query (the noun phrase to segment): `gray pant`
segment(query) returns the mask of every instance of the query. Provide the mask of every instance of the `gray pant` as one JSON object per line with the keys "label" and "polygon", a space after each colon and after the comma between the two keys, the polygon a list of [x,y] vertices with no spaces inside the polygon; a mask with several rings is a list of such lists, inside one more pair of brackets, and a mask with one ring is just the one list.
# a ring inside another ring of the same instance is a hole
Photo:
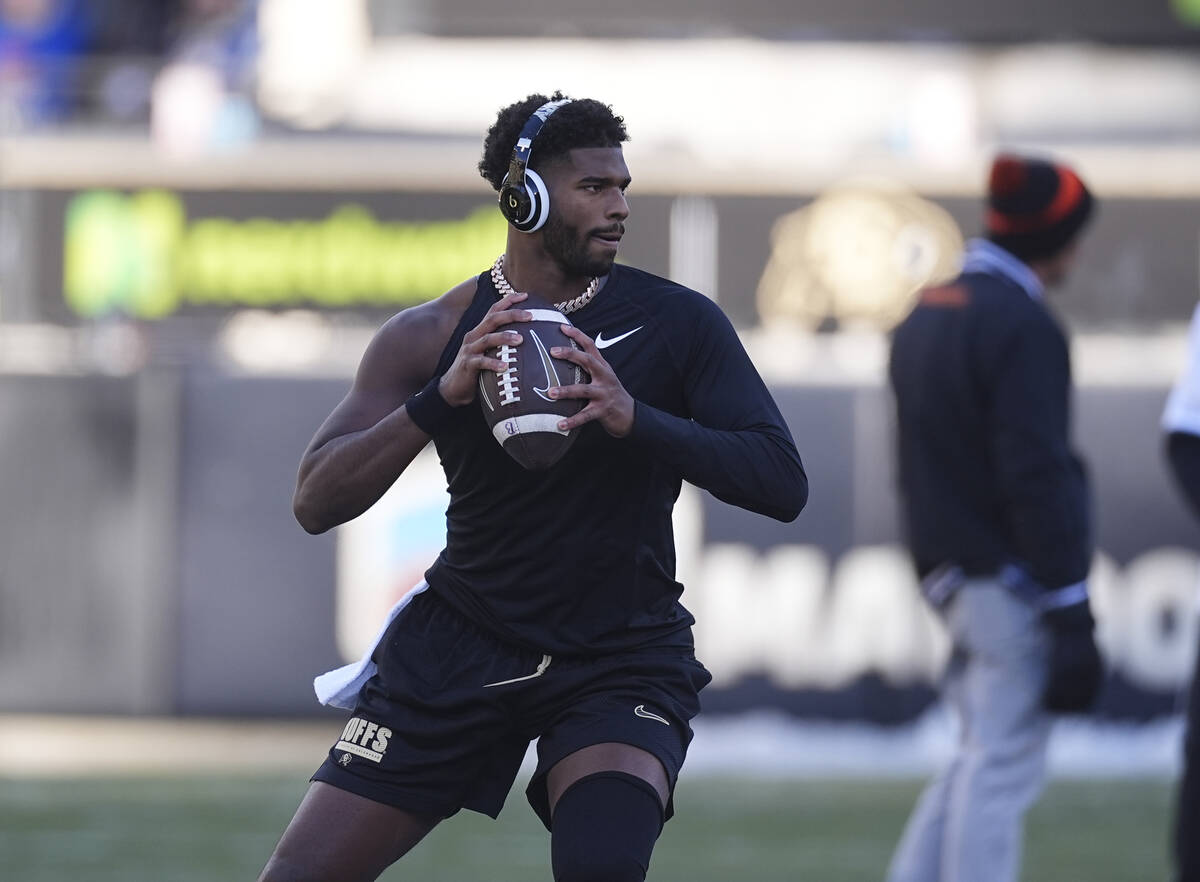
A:
{"label": "gray pant", "polygon": [[993,579],[972,579],[955,594],[943,612],[953,646],[944,689],[946,698],[958,712],[962,725],[961,738],[951,762],[923,791],[893,856],[887,882],[1016,882],[1020,871],[1023,815],[1041,793],[1045,776],[1045,754],[1052,720],[1039,703],[1046,676],[1048,637],[1035,609]]}

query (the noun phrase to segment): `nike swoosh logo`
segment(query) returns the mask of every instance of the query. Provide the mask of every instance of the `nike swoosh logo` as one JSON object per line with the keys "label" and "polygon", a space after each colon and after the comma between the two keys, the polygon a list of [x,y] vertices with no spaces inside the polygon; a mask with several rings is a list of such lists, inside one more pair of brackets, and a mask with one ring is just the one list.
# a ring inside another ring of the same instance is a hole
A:
{"label": "nike swoosh logo", "polygon": [[541,389],[534,386],[534,392],[544,400],[549,402],[554,401],[546,394],[551,387],[561,385],[556,369],[547,349],[535,331],[529,330],[539,355],[548,384],[545,388]]}
{"label": "nike swoosh logo", "polygon": [[478,383],[482,399],[489,411],[494,411],[495,409],[490,400],[486,386],[483,378],[484,376],[483,372],[478,373]]}
{"label": "nike swoosh logo", "polygon": [[610,339],[604,339],[602,331],[596,335],[595,342],[598,349],[603,349],[621,341],[642,329],[645,326],[638,326],[638,327]]}
{"label": "nike swoosh logo", "polygon": [[639,705],[634,708],[634,714],[639,717],[654,720],[666,725],[670,726],[669,721],[658,715],[646,710],[644,705]]}

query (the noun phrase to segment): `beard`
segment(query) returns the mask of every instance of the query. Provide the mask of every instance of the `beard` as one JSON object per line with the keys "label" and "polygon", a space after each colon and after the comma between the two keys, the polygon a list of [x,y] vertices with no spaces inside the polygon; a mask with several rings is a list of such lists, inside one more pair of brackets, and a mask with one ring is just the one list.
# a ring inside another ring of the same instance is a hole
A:
{"label": "beard", "polygon": [[557,213],[552,211],[543,230],[543,243],[547,253],[567,277],[581,277],[602,276],[610,271],[615,258],[607,255],[597,257],[590,254],[588,249],[590,232],[584,235],[578,228],[565,223]]}

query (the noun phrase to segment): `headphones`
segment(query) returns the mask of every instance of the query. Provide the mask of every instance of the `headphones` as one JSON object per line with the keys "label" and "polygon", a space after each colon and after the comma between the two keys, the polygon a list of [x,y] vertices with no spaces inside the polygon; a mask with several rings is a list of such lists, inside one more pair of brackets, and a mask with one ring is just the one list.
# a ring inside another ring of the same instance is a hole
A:
{"label": "headphones", "polygon": [[549,216],[550,194],[542,178],[534,171],[528,168],[533,141],[550,116],[563,105],[570,103],[572,99],[561,99],[545,103],[534,112],[525,124],[515,144],[509,168],[501,184],[498,200],[500,211],[513,227],[522,232],[531,233],[541,228]]}

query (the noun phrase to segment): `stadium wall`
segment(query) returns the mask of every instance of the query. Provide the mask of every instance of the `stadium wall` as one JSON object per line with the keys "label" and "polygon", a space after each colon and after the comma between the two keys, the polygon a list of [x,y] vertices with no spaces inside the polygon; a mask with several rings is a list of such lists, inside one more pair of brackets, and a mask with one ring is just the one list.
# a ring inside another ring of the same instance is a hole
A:
{"label": "stadium wall", "polygon": [[[418,577],[440,546],[442,492],[436,463],[426,456],[405,479],[406,498],[389,497],[366,516],[328,536],[309,537],[291,520],[290,499],[298,457],[312,432],[344,392],[362,344],[381,318],[478,270],[502,247],[504,229],[485,194],[461,191],[137,189],[84,188],[3,191],[3,220],[12,245],[0,259],[0,495],[0,597],[0,710],[285,715],[314,714],[310,677],[361,653],[385,608]],[[792,427],[812,480],[812,502],[795,525],[747,516],[686,487],[676,516],[685,603],[698,615],[698,651],[716,675],[705,704],[714,713],[773,707],[801,717],[902,722],[926,708],[946,651],[941,633],[920,602],[900,546],[890,447],[890,406],[882,380],[883,333],[921,281],[941,273],[978,222],[977,199],[939,194],[922,197],[892,182],[849,182],[804,197],[647,195],[638,199],[623,258],[691,283],[715,296],[740,329]],[[1157,418],[1179,358],[1180,331],[1200,288],[1195,195],[1156,199],[1128,195],[1106,199],[1079,273],[1055,301],[1082,340],[1077,434],[1094,470],[1099,551],[1093,581],[1102,639],[1114,665],[1100,713],[1127,720],[1171,714],[1188,675],[1195,642],[1193,599],[1200,537],[1163,471]]]}
{"label": "stadium wall", "polygon": [[[426,454],[406,479],[406,490],[363,518],[322,537],[309,537],[293,521],[289,507],[297,459],[313,429],[345,391],[345,380],[247,377],[195,367],[130,378],[5,378],[0,387],[0,492],[23,503],[3,507],[0,583],[0,710],[291,716],[319,713],[309,688],[312,676],[361,653],[387,607],[414,582],[440,546],[444,495],[435,458]],[[898,539],[886,393],[879,385],[776,385],[775,390],[812,476],[811,505],[792,526],[756,518],[687,488],[676,518],[685,603],[697,614],[699,654],[716,675],[705,705],[714,713],[774,708],[800,717],[898,723],[913,719],[928,705],[945,653],[944,638],[919,599]],[[1166,389],[1100,387],[1079,390],[1079,437],[1095,478],[1099,555],[1092,575],[1101,634],[1112,668],[1100,715],[1145,720],[1171,713],[1189,674],[1196,633],[1193,612],[1200,542],[1163,469],[1156,421]]]}

